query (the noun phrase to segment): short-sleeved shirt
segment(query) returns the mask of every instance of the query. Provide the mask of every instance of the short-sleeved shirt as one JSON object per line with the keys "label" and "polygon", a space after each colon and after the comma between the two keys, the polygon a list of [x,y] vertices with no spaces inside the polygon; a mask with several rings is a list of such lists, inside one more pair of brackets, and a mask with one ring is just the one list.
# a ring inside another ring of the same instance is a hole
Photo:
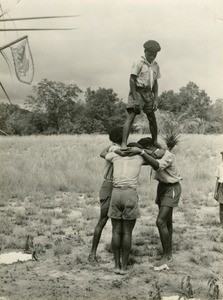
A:
{"label": "short-sleeved shirt", "polygon": [[135,189],[137,188],[139,176],[140,175],[141,167],[144,163],[144,159],[140,155],[130,156],[123,156],[125,157],[120,156],[113,152],[111,152],[106,155],[105,159],[113,163],[113,186],[122,188],[125,187],[129,187]]}
{"label": "short-sleeved shirt", "polygon": [[159,181],[161,182],[168,183],[174,183],[179,182],[182,178],[179,173],[178,168],[174,154],[166,150],[162,158],[158,160],[157,160],[159,164],[159,168],[155,171],[155,175],[154,178]]}
{"label": "short-sleeved shirt", "polygon": [[[113,180],[113,164],[110,162],[106,160],[104,170],[104,180],[112,182]],[[120,146],[114,143],[115,144],[113,144],[109,147],[108,152],[114,152],[115,150],[120,148]]]}
{"label": "short-sleeved shirt", "polygon": [[219,183],[223,183],[223,161],[218,167],[215,173],[215,175],[217,178]]}
{"label": "short-sleeved shirt", "polygon": [[152,89],[153,86],[155,81],[161,77],[160,70],[158,63],[155,61],[154,61],[151,63],[148,62],[145,57],[142,56],[137,62],[134,62],[134,63],[131,70],[131,74],[137,76],[136,81],[136,86],[139,87],[145,88],[146,87]]}

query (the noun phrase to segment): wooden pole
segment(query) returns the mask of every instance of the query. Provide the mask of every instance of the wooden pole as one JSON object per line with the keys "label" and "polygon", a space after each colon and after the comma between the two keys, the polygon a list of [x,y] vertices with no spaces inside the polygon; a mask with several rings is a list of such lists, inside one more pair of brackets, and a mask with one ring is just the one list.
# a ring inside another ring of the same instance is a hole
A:
{"label": "wooden pole", "polygon": [[[25,36],[24,36],[15,40],[12,42],[5,45],[1,47],[0,46],[0,51],[1,51],[6,48],[9,47],[14,44],[28,37],[27,35]],[[4,31],[5,30],[1,30],[0,28],[0,31]]]}
{"label": "wooden pole", "polygon": [[7,136],[8,136],[8,134],[4,132],[4,131],[0,129],[0,132]]}
{"label": "wooden pole", "polygon": [[0,19],[0,23],[1,22],[15,21],[28,20],[44,19],[59,18],[68,18],[77,17],[80,15],[69,15],[67,16],[50,16],[36,17],[32,17],[16,18],[4,19]]}
{"label": "wooden pole", "polygon": [[4,92],[6,96],[9,101],[10,104],[12,104],[10,99],[8,95],[1,82],[0,83],[0,87],[1,85],[2,89]]}
{"label": "wooden pole", "polygon": [[20,29],[16,28],[18,29],[0,29],[0,32],[11,31],[45,31],[45,30],[49,31],[64,30],[76,30],[76,28],[18,28]]}

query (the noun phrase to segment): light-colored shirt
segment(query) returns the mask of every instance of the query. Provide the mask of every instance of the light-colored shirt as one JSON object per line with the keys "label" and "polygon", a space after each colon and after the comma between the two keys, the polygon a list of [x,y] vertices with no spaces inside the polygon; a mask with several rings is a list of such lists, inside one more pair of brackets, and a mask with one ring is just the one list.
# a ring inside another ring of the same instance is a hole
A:
{"label": "light-colored shirt", "polygon": [[113,152],[111,152],[107,154],[105,158],[109,161],[113,163],[113,186],[116,187],[129,187],[135,189],[137,188],[139,176],[140,175],[141,167],[144,163],[144,159],[139,155],[131,156],[123,156],[125,157],[120,156]]}
{"label": "light-colored shirt", "polygon": [[217,178],[219,183],[223,183],[223,161],[218,167],[215,173],[215,175]]}
{"label": "light-colored shirt", "polygon": [[[113,164],[110,162],[106,160],[105,163],[104,170],[103,175],[104,173],[104,180],[112,182],[113,180]],[[108,152],[108,153],[110,152],[114,152],[115,150],[120,148],[120,146],[114,143],[109,147]]]}
{"label": "light-colored shirt", "polygon": [[131,70],[131,74],[135,75],[137,76],[136,81],[136,85],[139,87],[148,87],[152,89],[153,86],[155,81],[161,77],[160,70],[158,63],[155,61],[154,61],[151,63],[148,62],[145,57],[142,56],[137,62],[134,62],[134,63]]}
{"label": "light-colored shirt", "polygon": [[167,150],[166,149],[164,156],[160,159],[157,160],[159,164],[159,170],[158,168],[155,172],[154,180],[155,179],[161,182],[168,183],[174,183],[179,182],[182,178],[179,173],[178,168],[174,154],[173,154]]}

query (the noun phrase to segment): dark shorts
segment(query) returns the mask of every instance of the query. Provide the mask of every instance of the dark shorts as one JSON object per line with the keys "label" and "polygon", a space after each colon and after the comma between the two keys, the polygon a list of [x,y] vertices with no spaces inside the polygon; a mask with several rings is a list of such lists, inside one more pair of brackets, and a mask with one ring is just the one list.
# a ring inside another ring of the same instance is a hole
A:
{"label": "dark shorts", "polygon": [[115,219],[132,220],[137,219],[140,215],[138,204],[138,198],[137,191],[131,188],[113,188],[110,207],[109,208],[108,216]]}
{"label": "dark shorts", "polygon": [[111,197],[113,187],[113,183],[109,181],[104,180],[100,189],[99,194],[101,210],[101,214],[104,216],[106,216],[108,213]]}
{"label": "dark shorts", "polygon": [[171,184],[172,183],[167,183],[159,182],[158,184],[157,191],[156,204],[160,206],[177,207],[178,205],[181,193],[181,186],[179,182]]}
{"label": "dark shorts", "polygon": [[219,203],[223,204],[223,183],[220,183],[218,187],[217,194],[217,199],[216,199]]}
{"label": "dark shorts", "polygon": [[131,93],[129,93],[127,108],[126,108],[128,112],[132,109],[134,110],[135,114],[140,114],[142,110],[145,114],[149,114],[153,112],[154,110],[153,106],[154,102],[154,97],[152,91],[149,89],[138,88],[137,91],[137,99],[133,99]]}

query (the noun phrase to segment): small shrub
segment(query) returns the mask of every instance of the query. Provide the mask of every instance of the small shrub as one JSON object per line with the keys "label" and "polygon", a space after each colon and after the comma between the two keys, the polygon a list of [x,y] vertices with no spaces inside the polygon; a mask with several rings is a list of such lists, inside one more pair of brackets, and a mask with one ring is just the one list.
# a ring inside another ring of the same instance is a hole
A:
{"label": "small shrub", "polygon": [[12,223],[11,222],[9,218],[7,217],[3,218],[0,218],[0,234],[10,235],[12,233],[13,229]]}

